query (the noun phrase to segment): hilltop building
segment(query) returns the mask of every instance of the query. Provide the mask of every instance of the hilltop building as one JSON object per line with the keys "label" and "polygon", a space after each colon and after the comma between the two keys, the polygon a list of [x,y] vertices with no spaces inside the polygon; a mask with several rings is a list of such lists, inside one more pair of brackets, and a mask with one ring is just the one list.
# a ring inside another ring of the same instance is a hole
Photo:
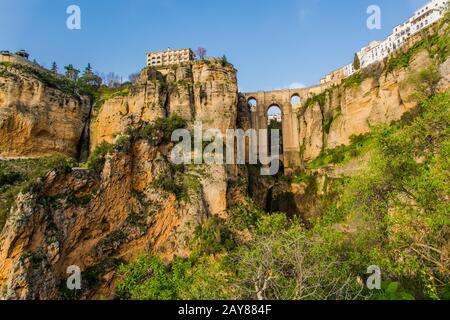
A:
{"label": "hilltop building", "polygon": [[151,52],[147,53],[147,66],[152,67],[160,67],[173,65],[185,63],[195,60],[195,55],[191,49],[187,48],[188,49],[178,49],[174,50],[168,49],[164,51],[156,52]]}
{"label": "hilltop building", "polygon": [[11,62],[25,64],[34,66],[34,64],[33,63],[29,61],[29,55],[25,50],[21,50],[15,53],[5,50],[1,50],[0,53],[0,62]]}
{"label": "hilltop building", "polygon": [[[409,38],[438,21],[444,16],[448,7],[448,0],[433,0],[417,10],[412,17],[405,22],[395,27],[391,35],[386,39],[382,41],[371,41],[368,46],[361,49],[357,54],[360,60],[361,68],[365,68],[374,63],[381,61],[386,58],[392,53],[401,48],[406,43]],[[336,83],[358,71],[353,68],[353,64],[349,64],[339,69],[334,71],[321,79],[321,84],[332,82]]]}

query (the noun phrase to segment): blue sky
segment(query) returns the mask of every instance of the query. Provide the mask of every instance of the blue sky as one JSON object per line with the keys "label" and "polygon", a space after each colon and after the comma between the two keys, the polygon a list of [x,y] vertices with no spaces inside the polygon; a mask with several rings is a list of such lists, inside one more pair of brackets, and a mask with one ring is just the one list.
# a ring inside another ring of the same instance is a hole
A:
{"label": "blue sky", "polygon": [[[321,77],[333,69],[351,62],[355,52],[372,40],[383,39],[391,32],[393,27],[407,19],[415,10],[428,1],[423,0],[268,0],[84,0],[0,0],[0,49],[12,50],[25,49],[40,63],[49,66],[53,60],[61,67],[70,63],[82,69],[89,61],[98,72],[106,73],[112,71],[127,77],[130,73],[140,70],[145,64],[145,53],[168,48],[190,47],[194,49],[200,46],[207,48],[209,56],[221,56],[225,54],[238,70],[239,87],[241,91],[271,90],[288,87],[295,84],[312,85],[318,83]],[[82,30],[68,30],[66,26],[66,8],[72,4],[80,6],[82,15]],[[373,4],[380,6],[382,13],[382,30],[370,30],[366,28],[367,7]]]}

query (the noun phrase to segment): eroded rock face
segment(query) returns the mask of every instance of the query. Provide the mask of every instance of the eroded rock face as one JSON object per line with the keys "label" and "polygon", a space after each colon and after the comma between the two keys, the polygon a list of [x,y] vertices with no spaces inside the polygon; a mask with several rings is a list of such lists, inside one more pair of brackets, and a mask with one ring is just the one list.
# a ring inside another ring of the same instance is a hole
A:
{"label": "eroded rock face", "polygon": [[6,158],[11,157],[32,157],[58,154],[73,157],[77,156],[77,150],[90,109],[90,103],[87,97],[70,95],[60,90],[50,87],[28,72],[10,67],[0,66],[0,89],[0,157]]}
{"label": "eroded rock face", "polygon": [[[190,245],[195,229],[211,216],[227,218],[229,169],[224,165],[187,166],[184,173],[176,173],[169,161],[172,145],[157,145],[141,139],[132,141],[130,147],[112,152],[107,159],[100,176],[88,170],[76,169],[69,173],[51,172],[41,183],[39,188],[18,197],[0,237],[0,297],[7,299],[55,299],[63,297],[67,268],[76,265],[84,274],[81,294],[78,298],[114,297],[117,265],[121,262],[133,261],[140,254],[156,254],[171,261],[175,256],[185,257],[190,255]],[[137,84],[131,88],[128,96],[107,100],[96,114],[91,126],[91,149],[103,141],[114,142],[116,136],[128,129],[175,113],[186,119],[189,127],[197,120],[203,122],[203,129],[215,128],[223,132],[236,127],[238,97],[236,72],[231,65],[213,59],[158,71],[144,68]],[[36,99],[28,105],[38,105],[42,100],[59,101],[59,93],[46,91],[37,83],[37,88],[22,90]],[[172,190],[166,190],[154,181],[169,178],[184,184],[185,192],[180,200]],[[37,110],[54,121],[53,111],[69,112],[63,108],[53,110],[53,105]],[[82,132],[84,117],[78,120],[68,117],[67,121]],[[51,148],[44,142],[42,154],[55,154],[60,149]],[[44,122],[58,131],[61,124]],[[17,154],[24,157],[27,153],[16,147]],[[10,83],[11,88],[21,87],[21,83]],[[38,90],[43,90],[38,98],[34,96]],[[23,141],[36,138],[31,134]],[[68,100],[74,107],[77,112],[75,101]],[[8,141],[8,145],[17,145],[17,142]],[[18,131],[17,127],[10,127],[11,131]],[[36,148],[33,155],[41,155]]]}
{"label": "eroded rock face", "polygon": [[105,101],[100,109],[96,114],[91,129],[91,150],[103,141],[111,143],[120,134],[130,127],[142,122],[150,122],[162,117],[166,117],[172,114],[177,114],[189,122],[201,121],[204,129],[220,129],[224,134],[227,129],[235,128],[237,113],[238,93],[236,71],[232,65],[223,63],[221,59],[211,59],[204,61],[196,61],[191,64],[178,66],[155,70],[147,68],[143,70],[137,83],[131,90],[129,95],[125,97],[118,97]]}
{"label": "eroded rock face", "polygon": [[0,236],[0,285],[2,297],[8,299],[59,299],[63,293],[60,289],[66,283],[68,266],[76,265],[84,272],[81,298],[114,297],[115,270],[121,261],[133,261],[139,254],[156,253],[170,260],[175,256],[187,257],[190,253],[189,245],[196,227],[213,214],[220,215],[226,208],[226,177],[224,172],[217,168],[211,168],[212,175],[188,171],[186,175],[199,177],[199,188],[187,189],[189,200],[177,200],[175,195],[153,185],[155,179],[173,174],[166,159],[170,148],[153,146],[144,141],[135,142],[128,152],[115,152],[110,155],[99,178],[87,170],[78,170],[68,173],[51,172],[36,190],[19,196],[14,209]]}
{"label": "eroded rock face", "polygon": [[[372,126],[400,120],[405,113],[417,106],[417,102],[412,97],[415,91],[414,84],[407,80],[419,72],[431,66],[433,62],[427,51],[423,50],[413,57],[408,68],[396,70],[390,73],[384,71],[378,76],[369,77],[360,84],[347,87],[343,85],[333,88],[326,96],[325,101],[322,106],[317,103],[309,107],[299,115],[299,132],[303,161],[308,162],[316,158],[323,149],[332,149],[342,145],[349,145],[351,137],[369,133]],[[450,60],[448,60],[438,67],[442,79],[438,88],[443,91],[449,87],[448,72]],[[381,64],[377,67],[381,70],[385,67]],[[375,75],[378,70],[374,70]]]}

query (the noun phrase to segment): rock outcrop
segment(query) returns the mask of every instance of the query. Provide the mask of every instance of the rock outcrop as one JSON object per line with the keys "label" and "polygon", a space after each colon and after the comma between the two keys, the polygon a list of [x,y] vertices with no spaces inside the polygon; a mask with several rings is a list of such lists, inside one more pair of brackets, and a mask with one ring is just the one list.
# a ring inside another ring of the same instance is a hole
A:
{"label": "rock outcrop", "polygon": [[[419,72],[428,68],[434,63],[427,50],[423,50],[412,57],[409,67],[388,72],[383,63],[373,66],[371,70],[362,71],[372,73],[357,85],[348,85],[344,83],[334,87],[322,94],[324,99],[314,103],[303,109],[299,116],[299,134],[301,143],[302,157],[302,162],[308,162],[315,159],[325,149],[332,149],[342,145],[348,145],[352,136],[365,134],[371,131],[371,127],[381,124],[387,124],[401,119],[404,114],[417,106],[417,102],[413,97],[416,85],[408,80]],[[440,89],[444,91],[449,87],[448,76],[448,71],[450,64],[450,59],[438,66],[441,78]]]}
{"label": "rock outcrop", "polygon": [[146,68],[142,71],[136,85],[131,88],[130,93],[126,96],[120,96],[104,101],[100,109],[95,112],[91,128],[91,150],[103,141],[112,143],[114,139],[128,128],[143,122],[151,122],[159,118],[165,117],[176,113],[191,124],[195,121],[201,121],[204,129],[218,129],[225,133],[226,129],[234,128],[236,123],[238,97],[236,71],[232,65],[224,62],[220,59],[210,59],[203,61],[196,61],[190,64],[158,69]]}
{"label": "rock outcrop", "polygon": [[[133,261],[140,254],[157,254],[171,261],[176,256],[187,257],[190,253],[190,245],[196,229],[209,217],[227,218],[228,198],[228,182],[232,173],[226,165],[174,166],[169,160],[173,143],[130,137],[130,141],[110,152],[100,173],[85,169],[74,169],[69,172],[50,172],[33,190],[19,195],[0,236],[0,297],[7,299],[56,299],[66,297],[65,284],[68,266],[78,266],[82,272],[83,286],[76,298],[114,297],[117,269],[120,263]],[[107,100],[97,114],[92,126],[92,148],[104,141],[113,142],[117,136],[129,129],[136,129],[149,122],[175,113],[187,120],[187,125],[192,126],[195,121],[203,121],[203,129],[216,128],[223,132],[227,129],[236,127],[238,93],[235,70],[230,64],[223,65],[219,60],[208,60],[159,72],[145,68],[136,86],[132,87],[129,96]]]}
{"label": "rock outcrop", "polygon": [[[89,98],[75,94],[70,94],[53,86],[37,75],[45,73],[46,76],[55,78],[58,77],[42,70],[36,71],[31,67],[25,67],[14,64],[0,65],[0,158],[21,157],[32,157],[52,155],[57,154],[72,157],[77,156],[77,150],[90,110],[90,103]],[[56,80],[63,82],[62,78]]]}
{"label": "rock outcrop", "polygon": [[[221,215],[226,208],[226,176],[224,168],[204,168],[198,173],[194,167],[178,174],[171,169],[171,164],[167,161],[169,146],[156,147],[143,140],[138,140],[125,152],[116,151],[110,154],[99,177],[88,170],[76,169],[68,173],[51,171],[33,191],[19,196],[0,237],[0,276],[1,296],[6,299],[57,299],[63,297],[67,268],[73,265],[78,266],[83,272],[83,291],[78,298],[114,297],[115,270],[121,262],[132,261],[140,254],[156,253],[170,260],[175,256],[187,257],[191,251],[189,245],[196,228],[212,215]],[[181,200],[173,193],[155,184],[155,180],[170,178],[176,183],[184,183],[185,195]]]}

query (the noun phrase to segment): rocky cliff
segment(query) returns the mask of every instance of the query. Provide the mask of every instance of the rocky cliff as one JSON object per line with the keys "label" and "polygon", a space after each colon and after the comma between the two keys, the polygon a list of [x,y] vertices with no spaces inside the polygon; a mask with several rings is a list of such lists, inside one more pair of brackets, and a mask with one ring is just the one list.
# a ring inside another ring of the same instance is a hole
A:
{"label": "rocky cliff", "polygon": [[[417,84],[412,80],[421,73],[432,68],[436,69],[441,79],[437,86],[439,90],[444,91],[450,86],[449,75],[450,59],[440,60],[437,51],[442,50],[435,42],[444,41],[448,34],[448,23],[440,28],[437,34],[423,38],[419,38],[413,46],[388,60],[365,69],[344,80],[342,84],[335,86],[319,95],[314,96],[305,103],[300,111],[298,116],[301,151],[301,160],[305,163],[312,161],[324,150],[333,149],[339,146],[349,144],[352,136],[357,136],[369,133],[372,127],[400,120],[404,114],[417,106],[417,101],[414,97]],[[400,61],[398,68],[393,63]]]}
{"label": "rocky cliff", "polygon": [[[189,244],[196,227],[213,214],[220,214],[224,209],[219,205],[226,205],[226,179],[225,172],[213,168],[214,176],[204,174],[209,168],[202,168],[203,172],[197,172],[195,168],[187,168],[181,172],[176,172],[167,160],[169,148],[165,146],[155,147],[142,139],[133,143],[127,151],[110,153],[101,172],[97,175],[91,171],[78,169],[65,172],[52,171],[31,191],[19,196],[0,237],[0,282],[4,290],[3,297],[9,299],[60,299],[64,293],[60,289],[67,277],[66,269],[74,264],[83,270],[84,288],[81,298],[105,296],[110,298],[114,293],[114,271],[121,262],[131,261],[142,253],[158,253],[170,260],[175,256],[186,256],[190,253]],[[162,179],[169,179],[182,188],[183,194],[160,185]]]}
{"label": "rocky cliff", "polygon": [[[223,131],[237,127],[247,130],[253,127],[250,108],[244,98],[238,95],[236,72],[233,66],[220,59],[210,59],[189,64],[157,69],[144,68],[134,86],[119,89],[102,96],[94,106],[90,123],[90,101],[59,78],[40,71],[9,64],[0,65],[0,157],[6,158],[54,155],[76,156],[83,130],[89,126],[91,156],[83,168],[73,168],[77,164],[65,163],[22,186],[21,175],[2,171],[15,165],[0,166],[0,191],[15,196],[14,201],[0,199],[1,204],[8,202],[8,218],[0,236],[0,299],[114,298],[117,280],[117,269],[120,264],[134,261],[141,254],[155,254],[169,261],[176,257],[189,257],[198,230],[211,218],[218,218],[219,226],[230,219],[231,207],[244,207],[248,193],[260,208],[268,212],[284,211],[292,216],[302,216],[306,226],[310,219],[321,212],[319,198],[330,190],[333,181],[352,176],[367,164],[370,154],[365,153],[360,157],[339,165],[312,169],[295,177],[262,177],[257,166],[217,166],[173,165],[168,159],[173,146],[169,138],[174,125],[191,129],[195,121],[202,121],[203,129],[214,128]],[[341,84],[312,97],[302,105],[298,113],[301,157],[304,164],[309,164],[327,150],[351,143],[351,137],[368,133],[373,126],[398,120],[417,105],[417,82],[411,81],[418,75],[430,76],[430,81],[438,80],[436,90],[445,90],[449,88],[450,59],[439,60],[429,49],[420,48],[410,55],[407,66],[393,68],[387,62],[362,71]],[[82,270],[83,288],[75,294],[66,290],[67,269],[76,265]],[[251,232],[240,230],[236,238],[242,242],[251,238]],[[253,221],[253,216],[243,216],[243,220]]]}
{"label": "rocky cliff", "polygon": [[[139,254],[156,253],[168,260],[189,255],[193,236],[198,227],[211,217],[226,218],[228,182],[232,174],[225,165],[197,166],[175,166],[168,160],[173,145],[162,127],[152,128],[152,138],[140,133],[143,127],[149,128],[154,120],[163,118],[170,122],[173,115],[182,116],[186,127],[192,126],[195,120],[202,121],[205,128],[218,128],[224,131],[236,126],[238,92],[235,69],[219,60],[209,60],[160,71],[144,69],[137,84],[130,89],[129,95],[106,100],[95,113],[91,131],[93,152],[86,169],[66,167],[49,173],[18,195],[0,237],[0,296],[6,299],[55,299],[68,297],[65,289],[66,269],[74,264],[83,271],[83,289],[76,298],[114,297],[116,270],[120,263],[134,260]],[[114,146],[105,142],[117,142]],[[54,99],[50,93],[47,99]],[[51,149],[49,153],[58,153]]]}
{"label": "rocky cliff", "polygon": [[6,158],[11,157],[32,157],[58,154],[71,157],[77,156],[77,150],[90,109],[90,102],[88,97],[79,94],[70,88],[65,80],[42,69],[14,63],[5,63],[0,63],[0,157]]}
{"label": "rocky cliff", "polygon": [[211,59],[204,61],[197,61],[188,65],[183,65],[160,69],[147,68],[142,71],[136,85],[132,87],[129,93],[102,101],[100,106],[96,109],[91,129],[91,150],[103,141],[111,142],[128,128],[142,122],[150,122],[162,117],[166,117],[176,113],[191,124],[195,121],[202,121],[204,129],[212,128],[219,129],[223,132],[229,128],[234,128],[236,122],[237,86],[236,72],[231,64],[225,63],[220,59]]}

